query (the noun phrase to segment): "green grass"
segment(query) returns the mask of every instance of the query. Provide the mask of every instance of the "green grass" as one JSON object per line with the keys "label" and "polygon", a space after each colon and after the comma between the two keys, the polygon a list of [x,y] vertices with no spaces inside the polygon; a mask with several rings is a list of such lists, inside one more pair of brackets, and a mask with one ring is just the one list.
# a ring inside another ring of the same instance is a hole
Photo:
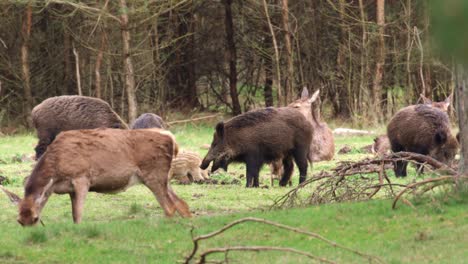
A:
{"label": "green grass", "polygon": [[[388,263],[464,263],[468,257],[466,246],[468,239],[468,195],[454,195],[446,193],[414,200],[415,210],[401,203],[397,210],[391,210],[391,200],[376,200],[365,202],[334,204],[271,211],[267,209],[274,199],[288,191],[291,187],[279,188],[276,183],[274,187],[253,189],[245,189],[245,165],[237,164],[229,167],[229,172],[220,172],[212,177],[221,180],[238,179],[234,184],[220,185],[173,185],[175,192],[188,203],[194,215],[193,219],[166,219],[153,194],[143,186],[136,186],[125,192],[112,195],[90,193],[87,198],[82,224],[76,226],[72,222],[70,201],[68,195],[52,195],[41,216],[46,227],[23,228],[16,223],[17,210],[4,195],[0,193],[0,263],[175,263],[183,258],[191,250],[190,229],[194,225],[196,234],[205,234],[221,227],[231,221],[248,216],[263,218],[318,233],[340,244],[380,257]],[[344,251],[330,247],[314,239],[255,223],[247,223],[238,226],[218,237],[202,243],[202,249],[232,245],[263,245],[292,247],[342,263],[364,263],[363,259]],[[14,162],[14,155],[32,154],[36,140],[34,134],[0,138],[0,158],[6,162],[0,165],[0,174],[9,178],[10,182],[6,187],[18,194],[22,194],[22,180],[32,170],[33,162]],[[207,150],[200,147],[211,142],[213,130],[211,126],[197,126],[187,125],[172,128],[181,147],[205,154]],[[229,253],[230,259],[241,263],[310,263],[309,259],[290,254],[270,253]],[[342,160],[357,160],[369,155],[353,150],[350,154],[337,155],[333,161],[314,164],[313,171],[328,170]],[[372,142],[372,136],[360,137],[336,137],[336,151],[345,145],[357,149]],[[269,186],[268,169],[266,165],[262,170],[261,185]],[[415,179],[415,171],[411,167],[407,181]],[[297,185],[298,177],[296,169],[292,184]]]}

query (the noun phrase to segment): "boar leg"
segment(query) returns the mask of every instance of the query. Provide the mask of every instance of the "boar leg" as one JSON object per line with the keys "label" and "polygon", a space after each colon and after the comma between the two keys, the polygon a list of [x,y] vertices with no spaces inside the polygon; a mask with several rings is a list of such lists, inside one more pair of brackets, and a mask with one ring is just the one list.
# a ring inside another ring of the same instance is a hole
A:
{"label": "boar leg", "polygon": [[52,142],[55,139],[56,133],[49,131],[38,131],[38,135],[39,141],[35,148],[36,156],[36,160],[37,160],[43,155],[47,148]]}
{"label": "boar leg", "polygon": [[308,157],[308,147],[304,148],[305,147],[301,146],[297,148],[296,148],[293,153],[294,159],[299,170],[300,176],[299,180],[299,184],[300,184],[306,180],[308,164],[308,160],[307,155]]}
{"label": "boar leg", "polygon": [[[398,177],[405,177],[407,176],[406,172],[407,162],[405,161],[396,161],[394,164],[394,168],[395,176]],[[393,142],[391,142],[391,148],[393,153],[395,153],[400,152],[406,150],[400,144]]]}
{"label": "boar leg", "polygon": [[76,224],[80,223],[82,218],[82,214],[86,197],[89,190],[89,182],[86,178],[82,177],[83,178],[79,178],[72,180],[72,184],[74,189],[74,192],[69,194],[71,199],[73,220]]}
{"label": "boar leg", "polygon": [[174,203],[170,197],[168,191],[168,170],[162,172],[160,168],[159,170],[155,170],[142,174],[141,177],[144,185],[148,187],[152,192],[155,196],[160,205],[163,209],[166,216],[171,217],[173,216],[176,209]]}
{"label": "boar leg", "polygon": [[292,157],[290,156],[288,156],[284,158],[282,162],[283,166],[283,173],[279,183],[280,186],[285,186],[291,181],[291,177],[293,170],[293,164]]}
{"label": "boar leg", "polygon": [[256,155],[251,155],[246,158],[246,170],[247,178],[246,187],[259,187],[258,176],[259,178],[259,172],[262,164],[263,163],[254,156]]}

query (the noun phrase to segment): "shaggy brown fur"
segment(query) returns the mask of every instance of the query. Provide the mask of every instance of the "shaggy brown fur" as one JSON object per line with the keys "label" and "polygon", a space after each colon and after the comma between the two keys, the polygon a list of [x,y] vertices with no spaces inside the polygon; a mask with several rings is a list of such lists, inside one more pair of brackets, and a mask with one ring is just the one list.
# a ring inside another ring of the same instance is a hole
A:
{"label": "shaggy brown fur", "polygon": [[131,129],[136,129],[155,128],[165,128],[164,123],[161,117],[155,114],[151,113],[144,113],[137,118],[133,124],[132,123]]}
{"label": "shaggy brown fur", "polygon": [[295,110],[287,107],[279,108],[268,108],[248,112],[233,118],[225,122],[221,122],[217,124],[210,149],[207,154],[202,163],[201,168],[206,169],[213,160],[212,172],[220,168],[227,170],[228,163],[235,162],[245,162],[247,171],[247,187],[259,187],[258,174],[260,169],[264,163],[270,163],[283,157],[284,172],[280,184],[282,186],[286,185],[290,179],[293,166],[292,160],[294,159],[300,171],[300,182],[304,181],[306,177],[308,164],[307,160],[313,161],[309,155],[309,149],[312,139],[313,129],[302,114]]}
{"label": "shaggy brown fur", "polygon": [[13,194],[9,193],[10,199],[15,200],[19,203],[19,213],[18,222],[23,225],[33,225],[39,221],[41,211],[51,193],[64,194],[69,194],[72,202],[73,220],[78,224],[81,220],[85,197],[89,191],[103,193],[113,193],[123,191],[135,184],[142,183],[148,187],[154,194],[167,216],[172,216],[176,210],[184,217],[191,217],[188,205],[175,194],[169,184],[168,177],[172,157],[177,154],[177,145],[172,134],[166,131],[158,129],[128,130],[110,129],[96,129],[92,130],[80,130],[68,131],[60,133],[37,164],[26,183],[24,199],[15,198]]}
{"label": "shaggy brown fur", "polygon": [[91,97],[72,95],[74,96],[60,96],[49,98],[33,108],[32,113],[32,120],[38,136],[39,142],[35,149],[36,153],[36,159],[40,158],[46,150],[48,145],[53,142],[56,136],[62,131],[82,129],[90,129],[102,127],[113,128],[128,128],[124,121],[112,109],[108,103],[100,99]]}
{"label": "shaggy brown fur", "polygon": [[387,135],[381,135],[375,138],[374,139],[374,143],[372,146],[372,153],[376,154],[377,155],[383,155],[389,153],[391,148],[389,138],[388,139]]}
{"label": "shaggy brown fur", "polygon": [[169,179],[175,179],[185,183],[187,178],[190,182],[197,181],[203,181],[209,179],[208,174],[206,170],[201,170],[200,167],[202,161],[198,154],[194,152],[186,150],[182,151],[172,160],[171,169],[169,173]]}
{"label": "shaggy brown fur", "polygon": [[[456,155],[458,148],[458,143],[456,139],[452,134],[450,130],[449,121],[447,114],[439,109],[429,106],[420,104],[406,107],[397,112],[392,118],[387,127],[387,133],[391,146],[392,152],[406,151],[413,152],[430,156],[444,163],[449,163]],[[406,176],[406,168],[407,162],[397,162],[394,173],[398,176]]]}

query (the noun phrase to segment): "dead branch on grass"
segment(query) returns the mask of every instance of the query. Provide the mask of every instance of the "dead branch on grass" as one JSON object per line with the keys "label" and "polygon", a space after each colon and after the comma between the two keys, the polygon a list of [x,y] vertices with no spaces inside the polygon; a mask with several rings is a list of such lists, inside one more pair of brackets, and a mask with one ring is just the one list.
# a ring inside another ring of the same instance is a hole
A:
{"label": "dead branch on grass", "polygon": [[213,118],[219,116],[219,114],[213,114],[215,115],[210,115],[201,117],[193,118],[182,120],[177,120],[169,122],[165,123],[170,126],[171,125],[180,123],[184,123],[197,121],[207,119]]}
{"label": "dead branch on grass", "polygon": [[[192,252],[186,257],[184,263],[189,264],[193,260],[199,249],[199,242],[219,235],[239,224],[247,222],[256,222],[293,232],[315,238],[333,247],[341,249],[357,255],[366,259],[371,262],[382,263],[381,259],[375,256],[370,255],[339,244],[324,237],[316,233],[289,226],[264,219],[251,217],[247,217],[232,222],[217,230],[208,234],[193,237],[193,227],[191,230],[193,246]],[[333,262],[313,255],[307,252],[306,252],[291,248],[267,246],[232,246],[234,247],[215,248],[207,249],[200,254],[200,260],[196,263],[207,263],[206,258],[209,254],[225,252],[226,254],[230,251],[280,251],[289,252],[302,255],[327,263],[333,263]]]}
{"label": "dead branch on grass", "polygon": [[[430,183],[435,184],[422,190],[421,194],[425,193],[439,186],[454,182],[462,178],[454,169],[428,156],[415,153],[405,152],[399,152],[372,159],[368,158],[360,161],[354,162],[349,161],[341,162],[330,172],[320,172],[276,200],[271,207],[289,207],[304,204],[319,204],[335,202],[354,201],[368,200],[385,190],[387,195],[395,198],[392,208],[395,208],[397,202],[404,193]],[[407,185],[404,184],[392,183],[386,173],[386,169],[393,169],[393,164],[398,161],[405,161],[420,165],[429,171],[439,174],[443,173],[448,175],[432,179],[428,179]],[[305,199],[299,194],[302,192],[308,192]],[[369,174],[377,174],[378,178],[373,177]],[[395,195],[395,189],[399,189],[399,193]],[[404,202],[409,204],[409,201]]]}

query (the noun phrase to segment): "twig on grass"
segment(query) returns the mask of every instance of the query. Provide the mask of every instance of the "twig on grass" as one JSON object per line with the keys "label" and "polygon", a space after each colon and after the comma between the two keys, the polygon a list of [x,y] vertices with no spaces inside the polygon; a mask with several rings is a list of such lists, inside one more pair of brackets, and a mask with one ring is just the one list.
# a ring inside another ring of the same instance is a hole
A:
{"label": "twig on grass", "polygon": [[[308,231],[263,219],[251,217],[247,217],[232,222],[219,229],[208,234],[198,236],[193,238],[193,230],[191,230],[192,235],[193,247],[192,251],[185,259],[184,263],[189,264],[191,260],[193,260],[199,248],[199,242],[216,236],[221,234],[227,230],[239,224],[247,222],[255,222],[265,224],[296,233],[306,235],[317,239],[333,247],[348,251],[371,261],[375,260],[378,264],[383,262],[379,258],[350,248],[336,243],[316,233]],[[303,255],[330,263],[332,262],[315,256],[309,253],[289,248],[276,247],[258,246],[233,246],[235,247],[216,248],[208,249],[201,253],[199,263],[206,263],[206,255],[218,252],[239,251],[250,251],[271,250],[288,251]]]}

